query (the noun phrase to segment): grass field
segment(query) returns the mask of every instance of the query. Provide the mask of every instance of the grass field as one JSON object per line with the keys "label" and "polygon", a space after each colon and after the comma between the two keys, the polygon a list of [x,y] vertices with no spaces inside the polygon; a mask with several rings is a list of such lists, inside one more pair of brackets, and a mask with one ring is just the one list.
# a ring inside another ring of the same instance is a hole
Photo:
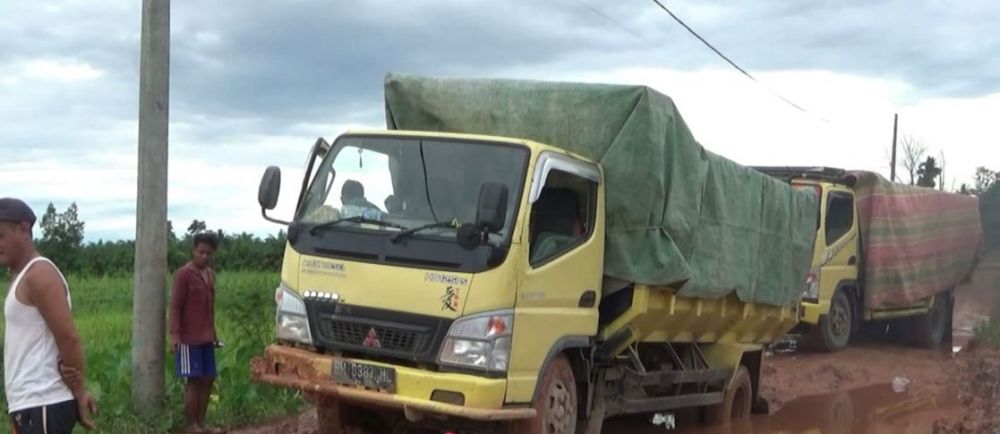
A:
{"label": "grass field", "polygon": [[[132,277],[95,278],[67,276],[70,284],[75,317],[87,357],[87,383],[99,403],[98,433],[164,433],[183,424],[183,384],[174,377],[173,357],[164,345],[167,357],[165,366],[166,394],[165,409],[161,414],[140,418],[131,413],[131,371]],[[299,411],[304,405],[299,395],[289,391],[252,383],[249,379],[249,360],[273,340],[273,292],[278,283],[278,273],[247,272],[233,273],[222,272],[218,275],[216,303],[216,327],[225,347],[217,351],[218,377],[209,408],[208,423],[213,426],[229,426],[248,425]],[[0,423],[0,433],[9,433],[9,423],[6,419]],[[78,427],[77,432],[87,432]]]}

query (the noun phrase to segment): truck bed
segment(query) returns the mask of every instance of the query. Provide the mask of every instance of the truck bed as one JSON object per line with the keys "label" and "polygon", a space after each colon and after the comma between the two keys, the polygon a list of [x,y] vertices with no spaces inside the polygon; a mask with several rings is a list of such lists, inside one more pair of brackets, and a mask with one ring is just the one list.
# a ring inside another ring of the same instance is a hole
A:
{"label": "truck bed", "polygon": [[871,309],[888,309],[906,307],[914,303],[955,287],[972,273],[983,243],[978,198],[926,188],[892,183],[872,172],[850,172],[857,181],[855,187],[861,238],[865,295],[865,306]]}
{"label": "truck bed", "polygon": [[678,294],[673,287],[637,285],[631,290],[632,304],[614,319],[606,323],[601,332],[601,339],[611,340],[623,330],[630,329],[634,341],[647,343],[658,342],[683,343],[709,343],[722,342],[756,344],[766,344],[778,339],[794,327],[798,321],[798,307],[781,307],[743,302],[734,294],[714,299],[687,297]]}

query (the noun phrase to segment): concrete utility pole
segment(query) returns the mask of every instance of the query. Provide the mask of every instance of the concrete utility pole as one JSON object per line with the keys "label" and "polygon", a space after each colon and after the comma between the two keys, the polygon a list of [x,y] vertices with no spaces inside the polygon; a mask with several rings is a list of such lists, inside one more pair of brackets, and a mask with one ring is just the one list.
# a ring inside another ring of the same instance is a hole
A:
{"label": "concrete utility pole", "polygon": [[169,79],[170,0],[142,0],[142,7],[138,141],[138,178],[136,244],[133,308],[132,367],[132,393],[134,409],[140,413],[147,413],[161,408],[164,396],[164,368],[166,285],[168,277],[167,262],[167,218]]}
{"label": "concrete utility pole", "polygon": [[894,120],[893,137],[891,157],[891,182],[895,182],[896,178],[896,171],[897,149],[897,141],[898,113],[894,115]]}

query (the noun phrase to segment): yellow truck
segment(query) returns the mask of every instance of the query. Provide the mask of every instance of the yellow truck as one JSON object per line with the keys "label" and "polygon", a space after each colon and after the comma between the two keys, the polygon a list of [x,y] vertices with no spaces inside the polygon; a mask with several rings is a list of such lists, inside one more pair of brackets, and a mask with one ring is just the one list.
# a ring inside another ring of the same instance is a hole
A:
{"label": "yellow truck", "polygon": [[791,183],[795,187],[815,195],[819,203],[819,217],[816,223],[817,233],[812,265],[802,299],[801,330],[807,334],[812,347],[828,351],[835,351],[845,348],[853,335],[869,324],[882,331],[888,326],[891,337],[922,347],[935,347],[950,338],[954,288],[971,275],[979,256],[982,238],[978,200],[974,197],[889,182],[875,173],[823,167],[756,167],[755,169]]}
{"label": "yellow truck", "polygon": [[272,166],[264,172],[258,198],[265,218],[288,226],[288,239],[276,301],[276,341],[251,363],[255,381],[301,390],[315,404],[323,432],[342,432],[351,427],[379,433],[422,429],[459,432],[599,433],[605,417],[699,408],[709,422],[747,417],[757,405],[764,345],[777,339],[797,324],[799,301],[815,231],[816,205],[810,195],[708,152],[695,142],[668,98],[645,87],[493,80],[446,80],[390,75],[386,80],[388,130],[346,132],[330,143],[320,138],[312,148],[293,220],[287,222],[267,215],[277,205],[281,170]]}

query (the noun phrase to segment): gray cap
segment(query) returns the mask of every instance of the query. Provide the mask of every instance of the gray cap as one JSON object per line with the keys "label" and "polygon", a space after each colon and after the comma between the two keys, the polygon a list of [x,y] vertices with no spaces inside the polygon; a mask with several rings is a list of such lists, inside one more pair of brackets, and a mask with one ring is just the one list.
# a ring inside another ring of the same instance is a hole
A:
{"label": "gray cap", "polygon": [[36,216],[28,205],[16,198],[0,198],[0,221],[6,221],[19,223],[23,222],[33,226],[36,220]]}

